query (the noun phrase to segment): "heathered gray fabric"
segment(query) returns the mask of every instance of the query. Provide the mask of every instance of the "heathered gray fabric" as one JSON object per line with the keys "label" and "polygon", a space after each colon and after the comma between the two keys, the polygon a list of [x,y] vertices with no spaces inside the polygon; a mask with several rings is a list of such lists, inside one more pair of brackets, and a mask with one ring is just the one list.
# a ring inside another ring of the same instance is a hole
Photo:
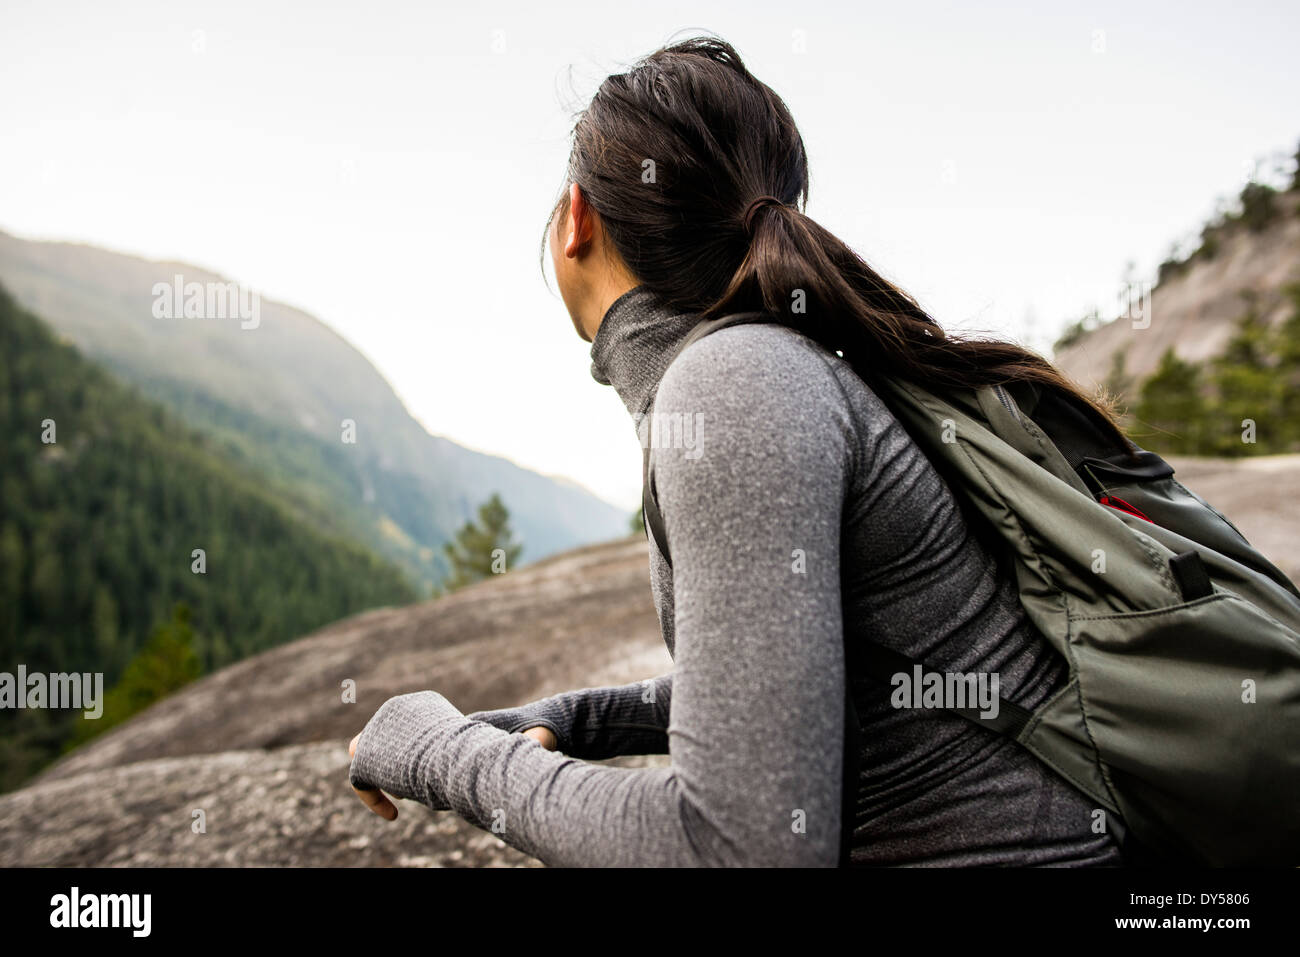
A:
{"label": "heathered gray fabric", "polygon": [[[592,344],[593,376],[614,387],[637,422],[654,402],[656,416],[679,416],[693,427],[661,434],[654,451],[658,497],[674,552],[672,567],[652,548],[650,581],[674,672],[653,682],[569,692],[516,708],[462,715],[440,695],[428,691],[389,700],[363,730],[352,779],[459,814],[552,865],[835,865],[838,856],[845,642],[877,641],[944,671],[998,672],[1003,696],[1032,709],[1064,682],[1065,666],[1027,624],[1014,590],[967,528],[946,486],[871,390],[843,362],[787,328],[757,324],[722,330],[692,346],[666,371],[672,351],[697,320],[665,309],[641,286],[612,304]],[[862,726],[862,760],[853,843],[855,865],[1067,865],[1120,863],[1114,839],[1092,833],[1091,803],[1017,746],[954,716],[889,706],[889,688],[853,674],[852,687]],[[623,769],[578,760],[668,751],[669,768]],[[541,724],[555,731],[563,753],[550,752],[515,731]]]}

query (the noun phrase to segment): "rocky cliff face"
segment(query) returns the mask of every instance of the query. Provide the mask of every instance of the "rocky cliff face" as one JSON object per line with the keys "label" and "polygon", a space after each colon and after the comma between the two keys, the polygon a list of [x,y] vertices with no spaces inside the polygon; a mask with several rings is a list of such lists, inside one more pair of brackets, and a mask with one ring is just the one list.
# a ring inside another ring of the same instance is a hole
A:
{"label": "rocky cliff face", "polygon": [[1150,294],[1150,325],[1135,329],[1132,318],[1118,318],[1090,332],[1056,353],[1053,361],[1079,383],[1091,389],[1107,380],[1115,354],[1123,353],[1126,373],[1139,382],[1154,370],[1168,347],[1184,360],[1199,362],[1221,354],[1247,304],[1243,294],[1256,296],[1259,316],[1271,325],[1280,324],[1291,312],[1282,290],[1288,283],[1300,281],[1300,215],[1283,215],[1263,232],[1255,233],[1241,226],[1221,235],[1214,258],[1197,258],[1187,268],[1161,283]]}

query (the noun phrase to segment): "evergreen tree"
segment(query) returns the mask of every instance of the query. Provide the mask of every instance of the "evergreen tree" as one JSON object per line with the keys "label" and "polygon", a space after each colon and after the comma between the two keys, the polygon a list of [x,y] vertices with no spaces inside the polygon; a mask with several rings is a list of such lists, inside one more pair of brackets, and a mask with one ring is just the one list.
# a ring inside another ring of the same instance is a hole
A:
{"label": "evergreen tree", "polygon": [[1134,415],[1143,434],[1139,440],[1146,438],[1145,429],[1154,430],[1154,438],[1147,442],[1151,448],[1171,453],[1197,454],[1202,452],[1207,403],[1201,392],[1201,377],[1199,367],[1180,359],[1170,347],[1164,354],[1156,371],[1142,386]]}
{"label": "evergreen tree", "polygon": [[1257,232],[1263,231],[1276,217],[1280,210],[1277,200],[1277,192],[1270,186],[1252,181],[1246,184],[1240,193],[1241,211],[1241,219],[1250,231]]}
{"label": "evergreen tree", "polygon": [[509,512],[495,492],[478,510],[478,522],[467,521],[457,533],[454,541],[445,545],[444,550],[452,571],[442,587],[450,591],[484,579],[493,574],[501,574],[513,567],[522,550],[522,545],[514,543],[509,525]]}
{"label": "evergreen tree", "polygon": [[1300,283],[1293,283],[1284,288],[1291,306],[1291,315],[1282,323],[1277,332],[1274,349],[1277,358],[1276,377],[1279,395],[1277,417],[1279,451],[1300,451]]}
{"label": "evergreen tree", "polygon": [[[1273,445],[1280,417],[1278,380],[1271,361],[1272,343],[1268,328],[1252,305],[1239,320],[1235,332],[1222,355],[1211,361],[1211,376],[1215,397],[1209,451],[1214,455],[1237,456],[1260,451]],[[1254,444],[1243,441],[1243,433],[1250,422],[1254,422]]]}
{"label": "evergreen tree", "polygon": [[158,625],[145,645],[127,666],[119,682],[105,694],[102,716],[96,719],[81,718],[69,747],[75,746],[119,724],[197,678],[202,671],[195,647],[195,635],[191,624],[189,606],[177,602],[170,620]]}

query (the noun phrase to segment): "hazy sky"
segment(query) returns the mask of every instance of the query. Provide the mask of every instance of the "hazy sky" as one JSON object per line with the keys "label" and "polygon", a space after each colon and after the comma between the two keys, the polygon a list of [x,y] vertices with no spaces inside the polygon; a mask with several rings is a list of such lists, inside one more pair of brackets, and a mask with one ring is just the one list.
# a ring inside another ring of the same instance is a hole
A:
{"label": "hazy sky", "polygon": [[787,99],[809,147],[813,180],[809,212],[915,296],[945,325],[994,330],[1045,350],[1065,322],[1112,301],[1128,260],[1149,276],[1174,241],[1198,228],[1219,197],[1237,192],[1254,160],[1294,151],[1300,131],[1299,5],[1250,3],[736,3],[488,2],[484,3],[40,2],[0,0],[0,228],[27,237],[85,241],[131,253],[200,264],[316,314],[364,351],[429,430],[544,472],[567,475],[630,510],[638,500],[639,454],[632,425],[613,391],[590,380],[588,350],[538,269],[540,231],[563,174],[571,114],[602,78],[686,28],[713,30],[736,45],[753,71]]}

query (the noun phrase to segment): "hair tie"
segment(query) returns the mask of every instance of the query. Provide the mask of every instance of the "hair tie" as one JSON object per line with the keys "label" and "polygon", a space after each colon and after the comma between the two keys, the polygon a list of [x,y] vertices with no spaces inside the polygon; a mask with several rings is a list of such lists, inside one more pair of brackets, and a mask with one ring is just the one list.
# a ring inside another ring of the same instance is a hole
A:
{"label": "hair tie", "polygon": [[753,217],[756,212],[766,206],[773,205],[782,206],[786,204],[777,197],[770,195],[764,195],[755,199],[749,204],[743,217],[743,224],[745,232],[749,235],[753,236]]}

